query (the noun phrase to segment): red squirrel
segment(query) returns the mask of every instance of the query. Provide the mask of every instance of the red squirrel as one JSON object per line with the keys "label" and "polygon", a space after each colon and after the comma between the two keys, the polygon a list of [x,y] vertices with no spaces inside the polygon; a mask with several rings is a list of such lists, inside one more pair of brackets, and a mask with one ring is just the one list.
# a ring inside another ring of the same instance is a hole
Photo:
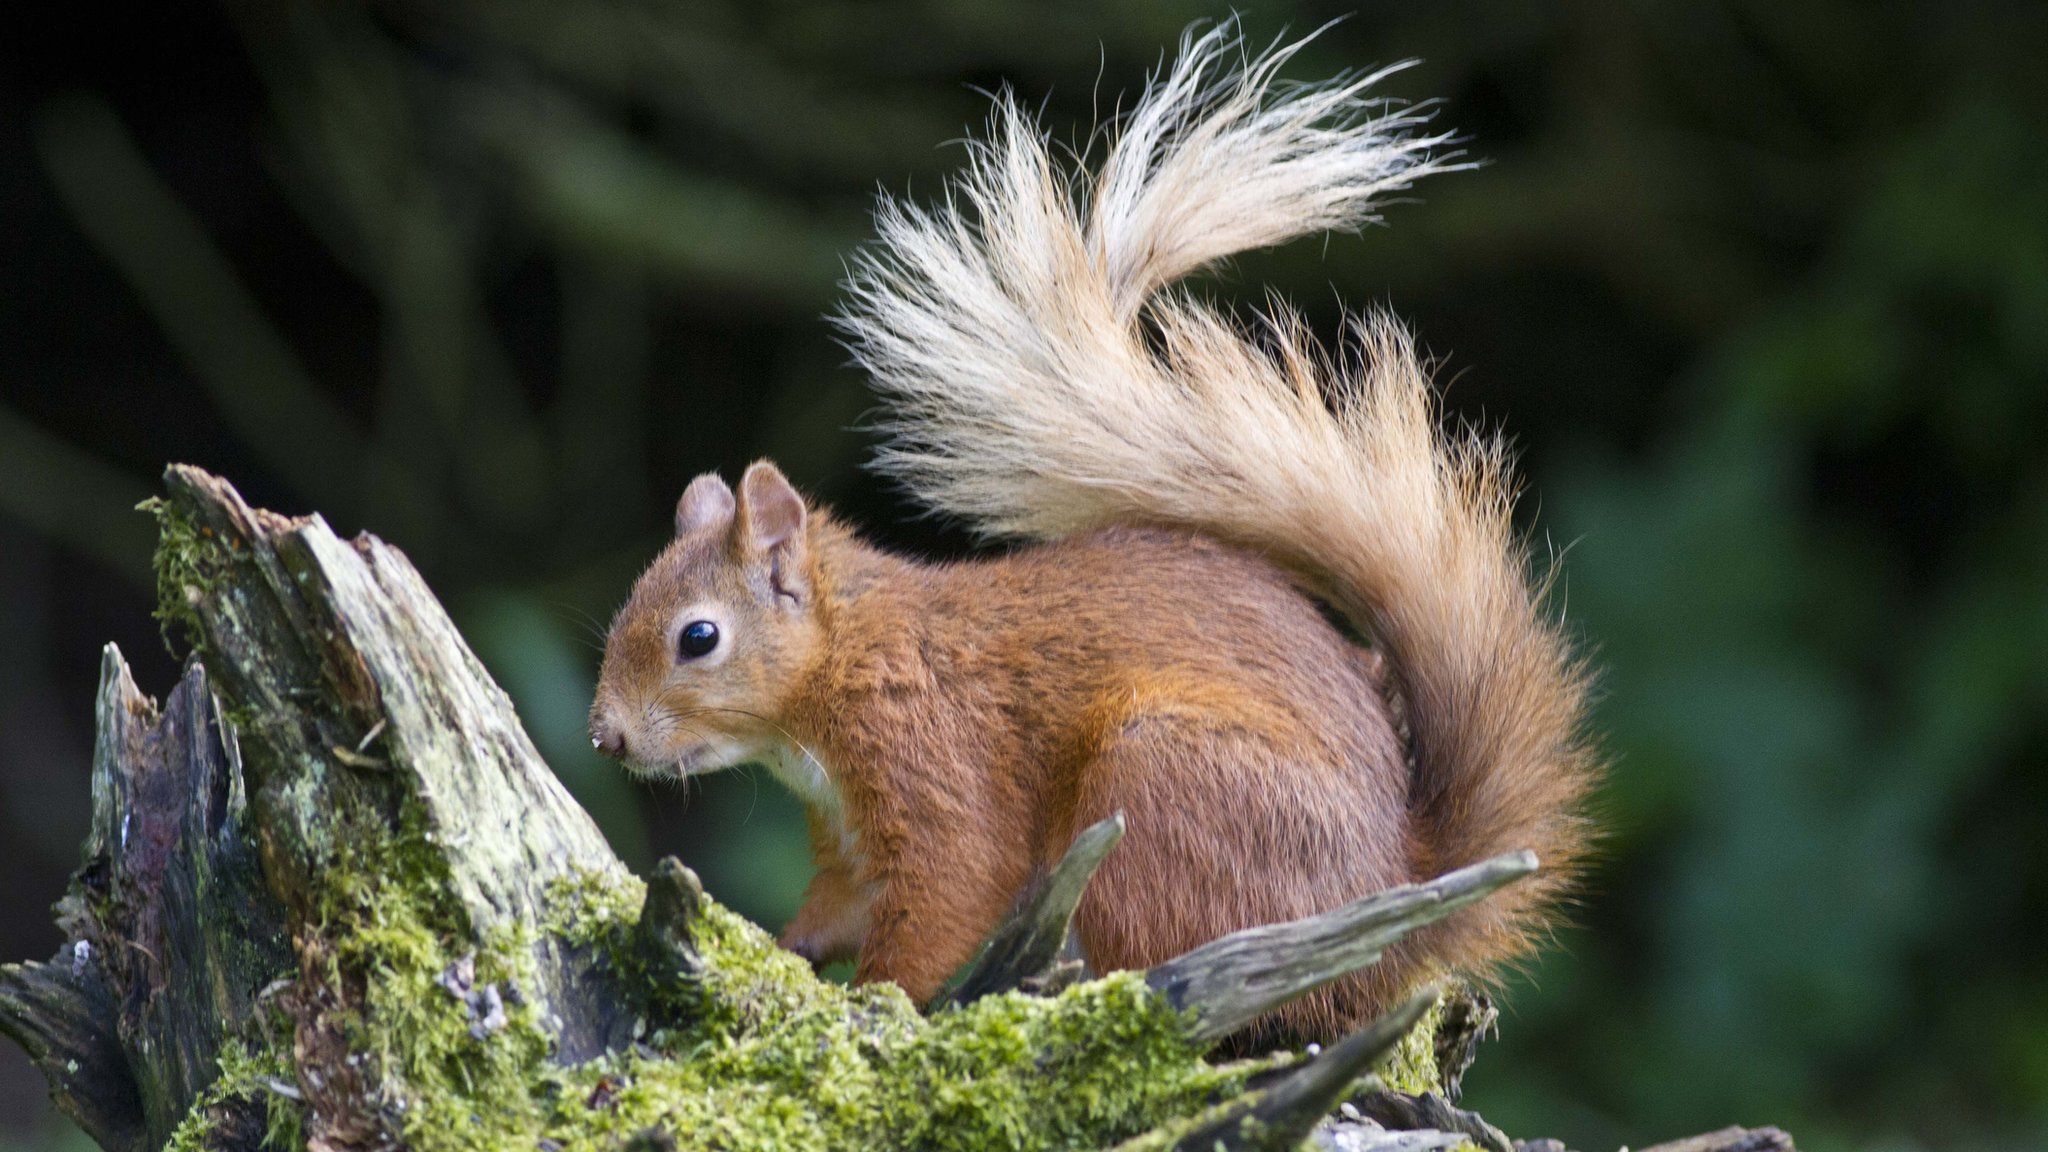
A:
{"label": "red squirrel", "polygon": [[1534,849],[1544,872],[1410,937],[1374,966],[1281,1009],[1260,1026],[1295,1041],[1335,1039],[1438,973],[1485,976],[1526,951],[1583,851],[1593,755],[1581,733],[1588,683],[1511,523],[1512,481],[1499,439],[1439,429],[1430,381],[1403,329],[1383,315],[1358,317],[1344,355],[1325,353],[1282,305],[1252,328],[1170,285],[1232,253],[1368,221],[1377,196],[1454,165],[1409,116],[1365,95],[1376,76],[1317,87],[1274,84],[1286,47],[1235,65],[1235,38],[1222,30],[1194,40],[1123,119],[1098,170],[1063,167],[1030,117],[1000,96],[991,133],[938,207],[883,201],[879,243],[855,264],[842,331],[889,404],[879,468],[935,509],[1015,547],[962,562],[928,563],[883,552],[799,492],[767,461],[748,467],[736,490],[700,475],[679,499],[673,540],[640,579],[609,631],[591,722],[595,744],[643,772],[687,775],[764,762],[808,805],[817,874],[782,943],[815,962],[853,958],[856,981],[894,981],[921,1003],[970,957],[1017,897],[1090,824],[1122,811],[1129,831],[1089,885],[1073,923],[1094,971],[1148,967],[1233,930],[1301,917],[1507,851]]}

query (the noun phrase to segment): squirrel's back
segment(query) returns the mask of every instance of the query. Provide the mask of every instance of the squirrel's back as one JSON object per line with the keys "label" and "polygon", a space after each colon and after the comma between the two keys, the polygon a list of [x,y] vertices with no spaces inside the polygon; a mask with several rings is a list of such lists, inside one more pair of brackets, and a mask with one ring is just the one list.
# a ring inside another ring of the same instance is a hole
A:
{"label": "squirrel's back", "polygon": [[993,536],[1046,540],[1123,523],[1187,529],[1269,559],[1334,608],[1387,659],[1407,729],[1413,773],[1395,806],[1413,868],[1434,874],[1519,848],[1537,852],[1545,872],[1427,930],[1404,957],[1411,966],[1482,973],[1523,951],[1584,851],[1582,806],[1595,766],[1582,734],[1587,682],[1509,518],[1513,487],[1498,439],[1440,429],[1429,379],[1404,331],[1382,315],[1357,318],[1342,353],[1324,351],[1283,306],[1261,319],[1258,332],[1169,286],[1185,275],[1234,253],[1371,220],[1376,197],[1453,166],[1434,154],[1445,138],[1411,134],[1422,120],[1365,94],[1381,74],[1317,87],[1274,84],[1291,47],[1246,60],[1228,24],[1185,44],[1179,60],[1121,121],[1100,169],[1081,173],[1056,162],[1040,130],[1007,98],[999,100],[995,130],[940,208],[884,204],[880,245],[856,268],[844,329],[890,404],[882,466],[932,506]]}
{"label": "squirrel's back", "polygon": [[[1173,693],[1211,702],[1218,718],[1268,717],[1272,729],[1350,743],[1319,750],[1330,771],[1345,771],[1370,758],[1376,774],[1395,780],[1403,757],[1386,700],[1386,663],[1304,590],[1297,578],[1260,554],[1191,530],[1139,524],[1112,524],[952,564],[907,566],[887,581],[842,604],[834,660],[844,663],[820,698],[841,705],[850,693],[895,691],[892,674],[973,690],[936,693],[954,710],[986,705],[991,715],[951,717],[949,722],[986,733],[1008,730],[1041,742],[997,758],[1009,772],[1073,764],[1075,742],[1096,739],[1105,723],[1102,700],[1125,712],[1131,700]],[[1036,849],[1055,860],[1078,829],[1057,821]],[[1401,803],[1406,784],[1396,779],[1391,795]],[[921,697],[924,710],[942,705]]]}
{"label": "squirrel's back", "polygon": [[[929,580],[905,591],[906,603],[874,605],[876,621],[909,619],[916,601],[921,661],[946,660],[933,677],[983,684],[1015,675],[1034,679],[1001,691],[1007,708],[1036,716],[1035,726],[1051,731],[1077,722],[1073,700],[1117,699],[1179,683],[1218,702],[1216,711],[1242,717],[1256,707],[1273,716],[1273,728],[1301,732],[1325,729],[1365,744],[1331,752],[1332,767],[1370,755],[1392,773],[1403,755],[1393,740],[1384,661],[1355,637],[1288,572],[1263,555],[1194,531],[1149,525],[1113,524],[933,571]],[[1058,829],[1045,847],[1056,858],[1075,829]]]}

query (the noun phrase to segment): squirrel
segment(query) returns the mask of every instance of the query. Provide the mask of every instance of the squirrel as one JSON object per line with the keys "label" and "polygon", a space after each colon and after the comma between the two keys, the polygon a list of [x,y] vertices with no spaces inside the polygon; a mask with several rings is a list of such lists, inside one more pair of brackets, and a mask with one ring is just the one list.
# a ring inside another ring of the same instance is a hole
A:
{"label": "squirrel", "polygon": [[696,477],[677,503],[673,540],[640,578],[609,630],[590,722],[594,745],[644,773],[691,776],[742,763],[766,764],[806,805],[817,872],[781,943],[816,963],[853,959],[855,982],[890,981],[929,1001],[1079,830],[1121,811],[1129,830],[1088,886],[1073,923],[1092,970],[1144,969],[1234,930],[1299,918],[1514,849],[1538,853],[1540,874],[1404,939],[1375,965],[1278,1010],[1254,1028],[1290,1042],[1334,1040],[1439,974],[1485,978],[1530,950],[1585,850],[1595,755],[1582,732],[1589,682],[1510,516],[1514,487],[1499,437],[1440,428],[1430,378],[1403,327],[1380,313],[1354,319],[1344,355],[1326,352],[1282,304],[1250,326],[1171,285],[1235,253],[1371,221],[1379,197],[1458,164],[1418,113],[1366,95],[1385,72],[1318,86],[1279,85],[1274,75],[1299,44],[1247,56],[1227,24],[1193,39],[1123,119],[1098,170],[1061,166],[1037,124],[1007,94],[943,203],[927,209],[884,197],[877,244],[855,262],[839,326],[888,404],[878,467],[930,506],[1012,547],[960,562],[922,562],[874,547],[762,460],[732,488],[712,473]]}

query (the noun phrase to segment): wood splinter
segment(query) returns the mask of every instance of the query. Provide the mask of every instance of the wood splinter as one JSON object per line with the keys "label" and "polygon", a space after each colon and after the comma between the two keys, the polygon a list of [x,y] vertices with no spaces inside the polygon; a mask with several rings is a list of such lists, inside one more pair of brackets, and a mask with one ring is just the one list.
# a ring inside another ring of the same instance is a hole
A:
{"label": "wood splinter", "polygon": [[1264,1087],[1248,1094],[1237,1104],[1182,1136],[1174,1145],[1175,1152],[1281,1152],[1298,1147],[1360,1076],[1385,1057],[1416,1025],[1436,999],[1438,993],[1433,989],[1414,996],[1370,1025],[1328,1049]]}
{"label": "wood splinter", "polygon": [[1212,1044],[1267,1012],[1323,984],[1376,962],[1384,950],[1410,931],[1433,922],[1537,871],[1535,854],[1526,851],[1502,855],[1419,884],[1406,885],[1369,896],[1329,912],[1298,920],[1234,932],[1147,971],[1147,983],[1189,1018],[1190,1039]]}
{"label": "wood splinter", "polygon": [[994,932],[980,953],[933,1003],[933,1008],[964,1006],[991,994],[1018,989],[1052,990],[1045,981],[1059,966],[1068,941],[1072,918],[1089,881],[1124,834],[1125,822],[1121,811],[1085,829],[1077,836],[1059,863],[1027,892],[1012,915]]}

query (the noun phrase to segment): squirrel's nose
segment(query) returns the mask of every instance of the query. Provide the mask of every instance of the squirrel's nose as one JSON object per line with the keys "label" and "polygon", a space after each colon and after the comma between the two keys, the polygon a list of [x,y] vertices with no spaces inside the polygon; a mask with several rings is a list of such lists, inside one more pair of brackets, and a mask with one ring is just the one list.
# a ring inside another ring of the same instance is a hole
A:
{"label": "squirrel's nose", "polygon": [[603,721],[595,721],[591,730],[593,748],[606,756],[615,758],[623,755],[625,748],[625,740],[623,734],[610,724]]}

